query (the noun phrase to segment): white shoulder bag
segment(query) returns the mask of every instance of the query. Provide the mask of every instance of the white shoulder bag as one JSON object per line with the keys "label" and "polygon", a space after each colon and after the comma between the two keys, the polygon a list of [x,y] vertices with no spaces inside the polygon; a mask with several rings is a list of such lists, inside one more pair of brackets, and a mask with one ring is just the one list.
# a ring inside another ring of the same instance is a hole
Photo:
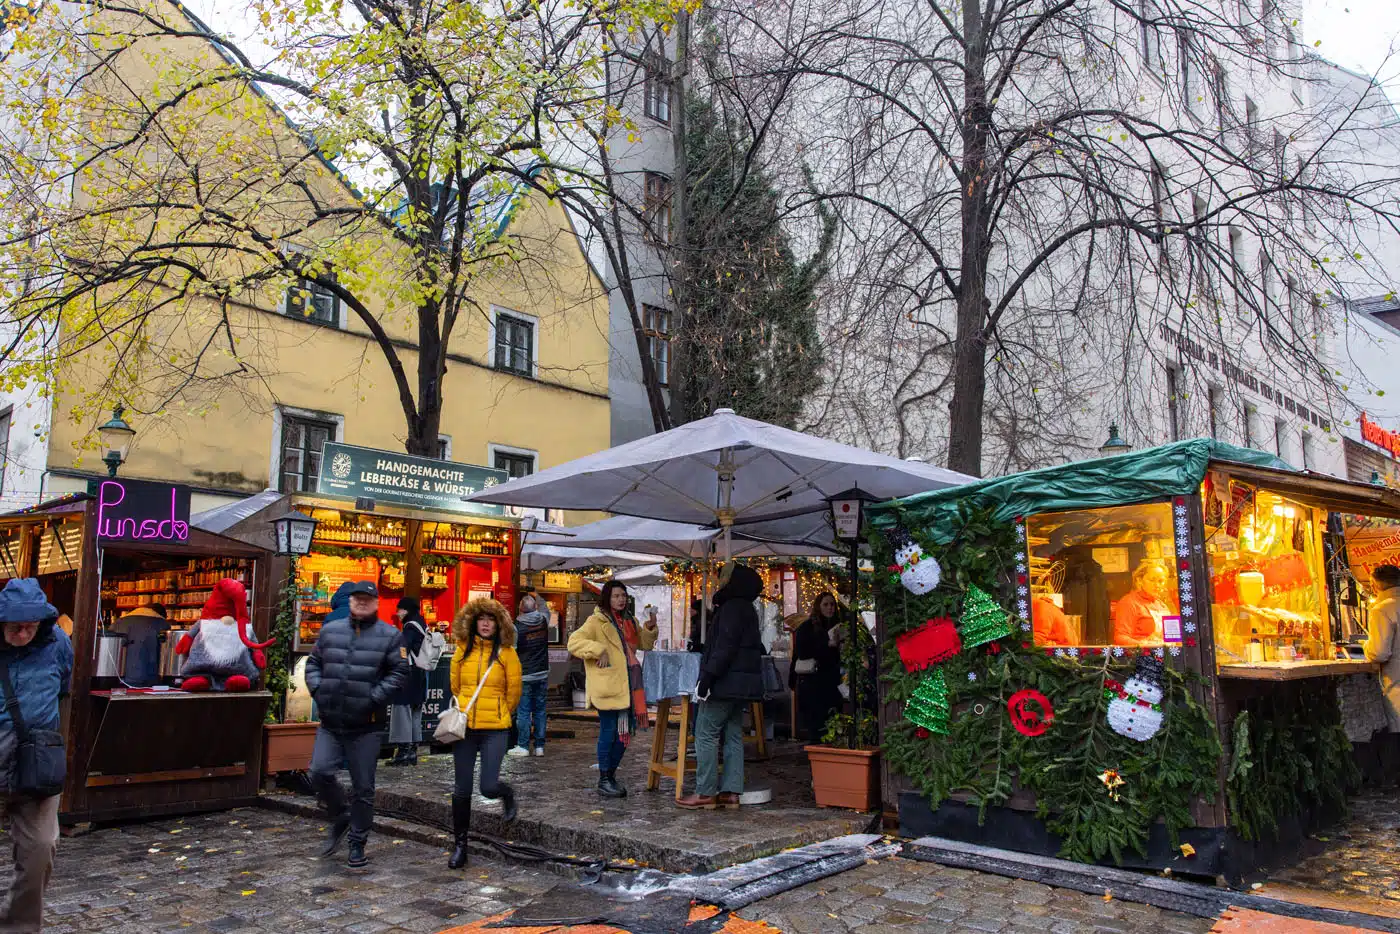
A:
{"label": "white shoulder bag", "polygon": [[455,695],[451,701],[451,706],[439,716],[438,724],[434,732],[434,739],[441,743],[448,744],[454,743],[463,739],[468,728],[468,714],[476,703],[485,681],[494,667],[496,661],[492,661],[481,677],[476,688],[465,709],[460,708]]}

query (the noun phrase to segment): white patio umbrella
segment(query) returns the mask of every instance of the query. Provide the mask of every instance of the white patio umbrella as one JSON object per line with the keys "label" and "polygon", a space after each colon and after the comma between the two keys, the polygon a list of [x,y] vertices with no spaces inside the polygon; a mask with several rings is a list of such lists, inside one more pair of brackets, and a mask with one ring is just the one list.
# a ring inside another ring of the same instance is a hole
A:
{"label": "white patio umbrella", "polygon": [[548,544],[531,543],[522,547],[520,554],[520,569],[531,572],[578,570],[597,566],[619,568],[627,568],[656,564],[659,556],[606,549],[580,548],[569,548]]}
{"label": "white patio umbrella", "polygon": [[[719,528],[629,516],[614,517],[567,529],[567,537],[541,533],[533,538],[534,544],[555,548],[562,552],[571,549],[604,549],[701,560],[711,557],[721,535]],[[770,557],[829,556],[835,553],[834,549],[798,544],[776,543],[756,538],[736,529],[732,536],[731,557]]]}
{"label": "white patio umbrella", "polygon": [[760,539],[829,547],[834,540],[827,520],[830,498],[853,488],[883,500],[970,482],[975,478],[926,464],[907,461],[738,416],[730,409],[719,409],[713,416],[587,456],[476,493],[467,500],[512,505],[594,510],[721,528],[720,554],[733,557],[731,530],[736,527]]}

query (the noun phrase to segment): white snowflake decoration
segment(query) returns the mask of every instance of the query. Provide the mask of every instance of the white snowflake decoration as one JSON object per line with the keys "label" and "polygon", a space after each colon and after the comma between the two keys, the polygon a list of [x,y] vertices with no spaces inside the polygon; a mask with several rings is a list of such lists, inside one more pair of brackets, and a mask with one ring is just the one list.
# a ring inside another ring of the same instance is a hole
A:
{"label": "white snowflake decoration", "polygon": [[1055,657],[1064,657],[1065,650],[1061,648],[1055,648],[1054,653]]}
{"label": "white snowflake decoration", "polygon": [[1177,645],[1171,645],[1169,649],[1170,653],[1173,657],[1181,656],[1181,647]]}
{"label": "white snowflake decoration", "polygon": [[1026,617],[1029,608],[1028,602],[1023,599],[1018,601],[1017,605],[1018,613],[1021,617]]}
{"label": "white snowflake decoration", "polygon": [[1120,646],[1115,646],[1113,649],[1113,655],[1120,658],[1124,656],[1124,648]]}
{"label": "white snowflake decoration", "polygon": [[1023,560],[1018,560],[1016,567],[1018,573],[1022,574],[1027,573],[1027,566]]}
{"label": "white snowflake decoration", "polygon": [[967,676],[969,681],[973,682],[977,681],[977,676],[976,672],[969,671]]}
{"label": "white snowflake decoration", "polygon": [[1195,633],[1197,629],[1195,622],[1191,621],[1187,621],[1182,624],[1186,633]]}
{"label": "white snowflake decoration", "polygon": [[1066,650],[1068,656],[1075,658],[1079,657],[1080,652],[1077,647],[1071,647]]}
{"label": "white snowflake decoration", "polygon": [[1022,631],[1029,632],[1032,630],[1032,626],[1030,622],[1024,620],[1021,624]]}
{"label": "white snowflake decoration", "polygon": [[1185,558],[1189,557],[1189,548],[1184,542],[1178,546],[1178,557]]}
{"label": "white snowflake decoration", "polygon": [[1018,596],[1023,597],[1028,596],[1028,588],[1025,586],[1019,586],[1017,589]]}
{"label": "white snowflake decoration", "polygon": [[1152,653],[1155,657],[1160,659],[1164,657],[1164,651],[1162,647],[1158,647],[1154,649]]}
{"label": "white snowflake decoration", "polygon": [[1176,515],[1180,517],[1187,517],[1187,508],[1183,505],[1177,505],[1174,510]]}

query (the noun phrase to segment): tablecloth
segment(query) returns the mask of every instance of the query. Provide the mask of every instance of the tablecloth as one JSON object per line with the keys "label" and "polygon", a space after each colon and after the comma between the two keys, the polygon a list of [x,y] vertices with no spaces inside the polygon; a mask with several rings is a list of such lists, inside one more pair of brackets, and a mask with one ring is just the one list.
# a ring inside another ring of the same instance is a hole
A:
{"label": "tablecloth", "polygon": [[[642,673],[647,702],[652,705],[663,699],[693,694],[699,680],[701,653],[669,651],[649,651],[644,653],[642,661]],[[772,656],[763,656],[762,663],[765,697],[775,696],[783,692],[783,682]]]}

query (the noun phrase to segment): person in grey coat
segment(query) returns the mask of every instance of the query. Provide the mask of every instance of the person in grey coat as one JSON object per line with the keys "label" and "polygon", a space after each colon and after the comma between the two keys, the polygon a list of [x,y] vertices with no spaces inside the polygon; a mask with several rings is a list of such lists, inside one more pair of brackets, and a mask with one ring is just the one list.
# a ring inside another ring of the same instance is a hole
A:
{"label": "person in grey coat", "polygon": [[[348,833],[350,845],[347,865],[357,869],[366,866],[365,846],[372,821],[377,761],[384,737],[388,701],[404,687],[410,664],[398,630],[378,618],[378,594],[374,582],[358,581],[349,590],[349,617],[324,623],[306,666],[306,686],[317,704],[320,720],[312,755],[311,778],[331,822],[322,858],[333,856]],[[343,761],[347,763],[353,790],[348,808],[336,773]]]}

